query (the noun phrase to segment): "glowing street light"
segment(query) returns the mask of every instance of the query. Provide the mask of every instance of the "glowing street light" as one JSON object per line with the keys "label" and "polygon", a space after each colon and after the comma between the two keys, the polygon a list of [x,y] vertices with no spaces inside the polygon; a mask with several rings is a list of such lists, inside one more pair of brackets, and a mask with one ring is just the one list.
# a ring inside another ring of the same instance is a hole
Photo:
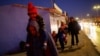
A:
{"label": "glowing street light", "polygon": [[98,12],[100,8],[100,5],[95,5],[94,4],[93,9],[96,10],[97,14],[98,17]]}
{"label": "glowing street light", "polygon": [[78,18],[80,17],[75,17],[76,20],[80,19]]}
{"label": "glowing street light", "polygon": [[88,16],[90,16],[89,12],[86,16],[90,17]]}

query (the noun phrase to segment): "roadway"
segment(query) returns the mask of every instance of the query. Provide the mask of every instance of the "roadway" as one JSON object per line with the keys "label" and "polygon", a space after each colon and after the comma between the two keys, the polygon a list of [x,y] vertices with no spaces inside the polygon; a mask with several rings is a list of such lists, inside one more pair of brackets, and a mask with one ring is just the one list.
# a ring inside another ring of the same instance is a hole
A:
{"label": "roadway", "polygon": [[90,22],[81,22],[80,24],[82,29],[85,33],[95,46],[95,47],[100,53],[100,27],[97,26]]}

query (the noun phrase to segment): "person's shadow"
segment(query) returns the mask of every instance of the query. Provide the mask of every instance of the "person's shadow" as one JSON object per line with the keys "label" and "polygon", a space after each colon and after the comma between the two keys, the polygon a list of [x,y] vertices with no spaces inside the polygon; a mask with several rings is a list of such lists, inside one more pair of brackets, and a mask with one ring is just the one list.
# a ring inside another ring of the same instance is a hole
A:
{"label": "person's shadow", "polygon": [[[68,47],[67,45],[63,51],[59,51],[59,53],[64,53],[73,52],[77,50],[79,50],[83,47],[85,46],[83,45],[77,45],[79,46],[76,45],[72,47],[69,45]],[[60,48],[57,49],[60,50]]]}

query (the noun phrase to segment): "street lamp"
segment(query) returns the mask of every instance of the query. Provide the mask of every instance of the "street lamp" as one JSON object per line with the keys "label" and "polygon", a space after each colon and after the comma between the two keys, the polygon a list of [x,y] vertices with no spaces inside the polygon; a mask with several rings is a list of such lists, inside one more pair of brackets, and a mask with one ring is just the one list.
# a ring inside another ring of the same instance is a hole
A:
{"label": "street lamp", "polygon": [[89,18],[90,14],[88,12],[86,16],[88,16]]}
{"label": "street lamp", "polygon": [[75,17],[76,20],[79,20],[79,17]]}
{"label": "street lamp", "polygon": [[90,14],[88,13],[86,15],[88,20],[89,18],[90,20]]}
{"label": "street lamp", "polygon": [[97,14],[97,16],[99,16],[98,13],[100,12],[98,12],[100,8],[100,5],[95,5],[94,4],[93,9],[96,10]]}

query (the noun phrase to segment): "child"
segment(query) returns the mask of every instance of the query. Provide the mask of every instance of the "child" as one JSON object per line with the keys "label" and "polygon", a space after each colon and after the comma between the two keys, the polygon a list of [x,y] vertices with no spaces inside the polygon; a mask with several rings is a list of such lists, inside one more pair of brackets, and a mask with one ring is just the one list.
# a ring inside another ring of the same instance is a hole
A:
{"label": "child", "polygon": [[57,34],[54,30],[52,33],[52,35],[53,39],[56,45],[57,45]]}

